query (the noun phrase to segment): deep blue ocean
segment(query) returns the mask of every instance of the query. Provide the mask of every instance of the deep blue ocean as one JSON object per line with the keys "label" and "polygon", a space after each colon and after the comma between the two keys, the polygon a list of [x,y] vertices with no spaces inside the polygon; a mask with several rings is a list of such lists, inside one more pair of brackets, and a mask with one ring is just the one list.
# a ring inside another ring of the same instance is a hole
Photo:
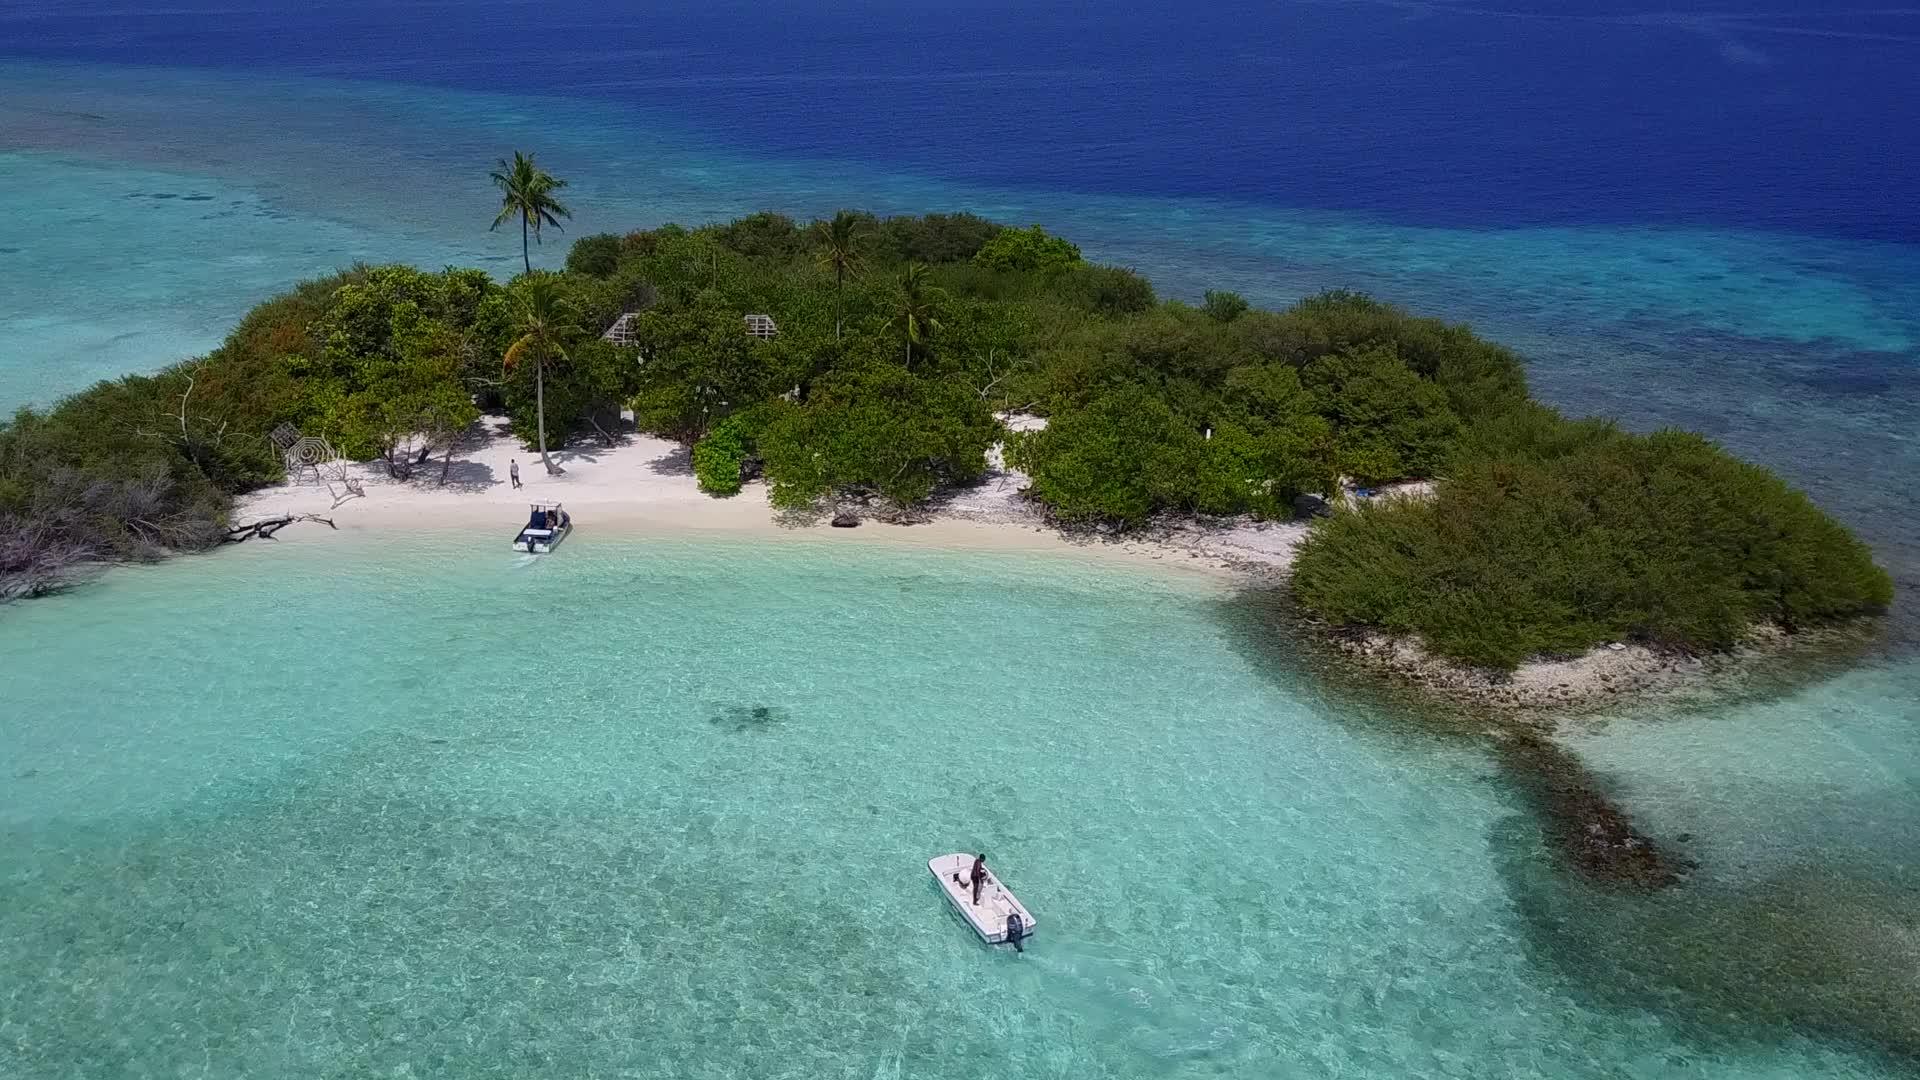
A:
{"label": "deep blue ocean", "polygon": [[580,1],[144,3],[8,3],[0,31],[8,55],[58,60],[235,68],[501,92],[539,92],[669,112],[706,136],[758,155],[843,159],[984,186],[1248,201],[1279,207],[1361,212],[1412,225],[1483,227],[1560,224],[1719,226],[1903,242],[1920,240],[1919,11],[1756,0],[1711,5],[1572,0],[1494,3],[1212,0],[1178,5],[968,0],[957,3],[670,1],[635,6]]}

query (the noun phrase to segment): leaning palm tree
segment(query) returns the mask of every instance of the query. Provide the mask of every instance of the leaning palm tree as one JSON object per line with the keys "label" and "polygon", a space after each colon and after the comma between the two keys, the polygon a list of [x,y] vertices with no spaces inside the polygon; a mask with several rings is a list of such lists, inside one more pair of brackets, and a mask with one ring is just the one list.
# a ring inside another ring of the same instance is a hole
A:
{"label": "leaning palm tree", "polygon": [[894,314],[886,327],[899,329],[905,341],[905,364],[910,370],[917,347],[924,347],[942,328],[938,315],[945,295],[943,290],[929,284],[930,268],[915,262],[900,276]]}
{"label": "leaning palm tree", "polygon": [[857,241],[865,226],[865,220],[859,215],[842,209],[830,220],[814,221],[813,230],[820,265],[833,273],[835,281],[836,343],[841,339],[843,322],[842,295],[846,279],[859,275],[865,264],[857,249]]}
{"label": "leaning palm tree", "polygon": [[531,360],[535,366],[538,447],[542,462],[550,475],[558,475],[564,471],[548,456],[544,413],[544,371],[551,361],[567,362],[569,358],[565,348],[565,340],[585,332],[575,323],[576,311],[561,289],[557,274],[529,274],[517,287],[515,317],[519,336],[503,356],[503,369],[511,370],[523,361]]}
{"label": "leaning palm tree", "polygon": [[571,218],[570,212],[553,194],[567,185],[566,181],[553,176],[537,166],[533,157],[516,151],[511,162],[501,159],[490,178],[502,192],[501,208],[489,231],[516,217],[520,219],[523,235],[523,265],[530,274],[529,233],[536,243],[543,225],[561,228],[558,218]]}

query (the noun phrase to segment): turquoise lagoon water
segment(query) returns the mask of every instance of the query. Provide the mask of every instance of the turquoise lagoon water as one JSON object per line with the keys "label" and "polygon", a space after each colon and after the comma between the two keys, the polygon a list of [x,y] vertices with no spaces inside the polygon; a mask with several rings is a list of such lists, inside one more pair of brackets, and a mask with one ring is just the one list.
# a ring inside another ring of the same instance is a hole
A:
{"label": "turquoise lagoon water", "polygon": [[[489,545],[429,537],[386,544],[289,542],[117,573],[83,592],[11,608],[0,622],[0,655],[16,658],[0,723],[0,971],[0,1075],[53,1075],[1168,1076],[1882,1077],[1898,1070],[1831,1032],[1782,1024],[1751,992],[1718,997],[1675,972],[1623,971],[1605,948],[1563,938],[1566,924],[1625,909],[1564,880],[1493,758],[1476,743],[1432,736],[1371,705],[1333,699],[1214,582],[1034,555],[964,555],[818,542],[602,541],[585,534],[565,555],[529,564]],[[1025,956],[982,948],[926,879],[930,853],[983,847],[1044,922]],[[1739,876],[1714,872],[1674,903],[1690,925],[1712,927]],[[1817,850],[1828,825],[1773,825],[1768,851]],[[1715,831],[1757,796],[1738,781],[1715,795]],[[1803,773],[1766,777],[1772,804],[1815,791]],[[1818,727],[1785,734],[1817,749],[1835,741]],[[1898,791],[1862,772],[1861,800]],[[1712,930],[1737,955],[1745,927]],[[1834,709],[1873,707],[1825,687]]]}

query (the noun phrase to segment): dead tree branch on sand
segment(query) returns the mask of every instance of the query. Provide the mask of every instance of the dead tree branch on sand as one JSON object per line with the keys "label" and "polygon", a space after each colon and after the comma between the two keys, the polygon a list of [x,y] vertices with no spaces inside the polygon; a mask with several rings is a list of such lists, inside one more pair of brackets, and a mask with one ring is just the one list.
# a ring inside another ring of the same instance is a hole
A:
{"label": "dead tree branch on sand", "polygon": [[243,525],[231,527],[222,540],[226,543],[242,543],[255,537],[272,540],[279,529],[298,521],[315,521],[337,530],[337,526],[332,519],[313,514],[288,514],[277,517],[264,519]]}

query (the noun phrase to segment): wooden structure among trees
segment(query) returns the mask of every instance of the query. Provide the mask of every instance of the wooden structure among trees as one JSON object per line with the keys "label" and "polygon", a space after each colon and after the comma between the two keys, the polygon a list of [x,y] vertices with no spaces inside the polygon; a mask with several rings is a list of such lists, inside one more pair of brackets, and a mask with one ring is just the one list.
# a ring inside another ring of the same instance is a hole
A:
{"label": "wooden structure among trees", "polygon": [[638,312],[627,312],[620,315],[610,327],[601,335],[604,340],[617,346],[634,346],[639,344],[633,328]]}
{"label": "wooden structure among trees", "polygon": [[762,314],[748,314],[743,317],[747,333],[751,336],[761,340],[769,340],[777,336],[779,331],[776,322],[770,315]]}

